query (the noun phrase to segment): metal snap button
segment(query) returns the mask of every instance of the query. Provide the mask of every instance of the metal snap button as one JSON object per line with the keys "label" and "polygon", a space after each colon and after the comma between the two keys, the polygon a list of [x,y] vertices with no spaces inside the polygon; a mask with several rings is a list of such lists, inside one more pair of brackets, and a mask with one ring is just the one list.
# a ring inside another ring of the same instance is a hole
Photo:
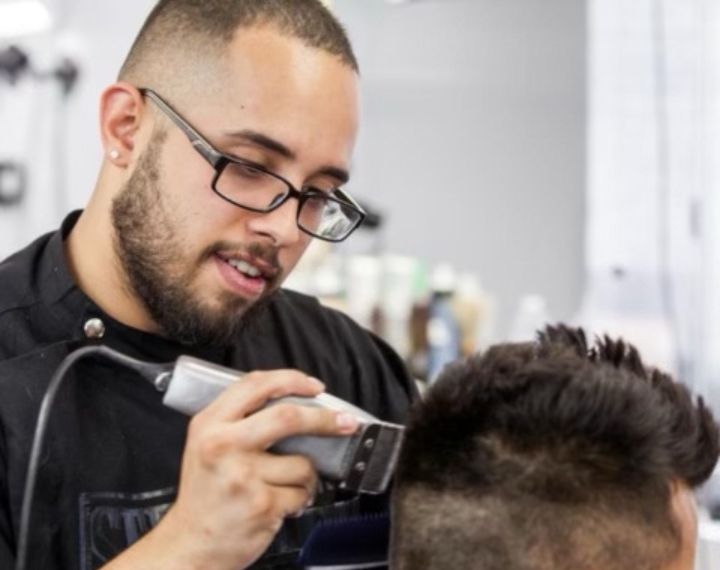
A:
{"label": "metal snap button", "polygon": [[98,318],[92,318],[85,322],[84,327],[84,332],[87,338],[94,339],[98,339],[103,338],[106,329],[104,324],[102,320]]}

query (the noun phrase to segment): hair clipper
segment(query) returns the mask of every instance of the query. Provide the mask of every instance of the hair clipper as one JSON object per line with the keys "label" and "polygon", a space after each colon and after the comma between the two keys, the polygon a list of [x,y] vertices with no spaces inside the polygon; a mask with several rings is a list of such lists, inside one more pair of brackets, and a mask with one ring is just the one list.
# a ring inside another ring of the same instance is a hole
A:
{"label": "hair clipper", "polygon": [[[402,426],[382,421],[346,401],[325,393],[313,397],[287,396],[270,401],[266,407],[282,402],[347,412],[358,418],[360,426],[354,435],[333,437],[304,435],[290,437],[279,441],[271,447],[270,451],[282,454],[300,454],[309,458],[320,475],[339,483],[340,488],[360,493],[377,494],[385,491],[393,474],[402,441],[404,430]],[[163,404],[191,416],[203,409],[231,384],[242,380],[242,372],[207,362],[193,357],[180,356],[170,370],[159,375],[155,381],[156,388],[164,393]]]}

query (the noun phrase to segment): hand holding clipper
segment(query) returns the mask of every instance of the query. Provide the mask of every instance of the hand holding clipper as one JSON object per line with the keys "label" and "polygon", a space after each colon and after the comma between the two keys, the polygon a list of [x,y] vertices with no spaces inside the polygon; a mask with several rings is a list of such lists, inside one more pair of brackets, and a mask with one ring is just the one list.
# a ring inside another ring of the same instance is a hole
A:
{"label": "hand holding clipper", "polygon": [[[271,401],[265,407],[283,403],[287,403],[339,411],[351,414],[359,420],[361,426],[354,435],[345,437],[295,436],[281,440],[271,447],[270,451],[282,454],[300,454],[309,458],[318,472],[324,477],[338,482],[342,489],[361,493],[378,494],[385,491],[392,476],[402,440],[403,426],[380,421],[375,417],[339,398],[324,393],[314,397],[285,396]],[[230,385],[242,380],[242,372],[183,355],[177,360],[172,369],[159,375],[155,382],[156,387],[164,393],[163,404],[188,415],[193,415],[203,409]]]}

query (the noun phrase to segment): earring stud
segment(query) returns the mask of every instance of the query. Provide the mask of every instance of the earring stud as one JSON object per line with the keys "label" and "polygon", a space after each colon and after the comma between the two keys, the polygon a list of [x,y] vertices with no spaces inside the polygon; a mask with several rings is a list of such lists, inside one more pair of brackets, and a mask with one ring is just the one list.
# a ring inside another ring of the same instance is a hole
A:
{"label": "earring stud", "polygon": [[120,153],[118,150],[114,149],[112,149],[111,151],[110,149],[109,155],[112,160],[116,160],[120,157]]}

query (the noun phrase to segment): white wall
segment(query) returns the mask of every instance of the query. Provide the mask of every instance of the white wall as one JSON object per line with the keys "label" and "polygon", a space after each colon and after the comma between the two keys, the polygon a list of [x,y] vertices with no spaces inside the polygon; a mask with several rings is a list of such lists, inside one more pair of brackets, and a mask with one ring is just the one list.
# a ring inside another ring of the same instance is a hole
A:
{"label": "white wall", "polygon": [[72,207],[80,207],[84,204],[94,185],[101,158],[101,151],[98,121],[98,107],[99,95],[105,86],[113,82],[136,34],[155,2],[151,0],[124,0],[120,2],[111,2],[92,0],[64,0],[66,4],[66,42],[81,60],[84,74],[83,80],[74,99],[71,111],[72,130],[68,134],[69,169],[68,174]]}
{"label": "white wall", "polygon": [[[417,255],[433,262],[447,259],[461,269],[477,272],[486,287],[499,297],[501,322],[505,322],[520,295],[531,291],[547,296],[554,318],[568,318],[579,307],[583,272],[585,149],[585,3],[577,0],[433,0],[394,7],[381,0],[335,0],[335,9],[348,28],[361,61],[364,89],[364,120],[351,190],[391,213],[386,242],[390,250]],[[100,90],[113,78],[152,1],[57,0],[66,30],[56,51],[71,51],[81,60],[83,79],[70,103],[67,137],[67,208],[81,206],[91,191],[101,156],[97,124],[97,101]],[[49,217],[60,219],[59,211]]]}
{"label": "white wall", "polygon": [[55,229],[68,210],[82,207],[92,191],[101,158],[98,124],[98,97],[103,87],[112,81],[135,34],[153,3],[149,0],[137,0],[120,3],[85,0],[48,0],[57,33],[29,39],[0,42],[0,48],[13,42],[29,53],[35,67],[42,71],[50,70],[63,57],[69,56],[80,65],[81,76],[76,88],[69,98],[63,101],[56,84],[25,79],[13,88],[0,81],[0,157],[23,158],[30,166],[29,188],[26,200],[20,205],[0,209],[0,259],[24,245],[42,233]]}
{"label": "white wall", "polygon": [[335,8],[348,27],[360,60],[364,89],[365,114],[352,191],[371,199],[391,212],[387,240],[390,249],[424,256],[432,261],[449,260],[459,267],[476,272],[500,301],[500,332],[522,293],[540,293],[548,299],[552,317],[565,319],[573,315],[579,305],[583,279],[585,161],[585,3],[577,0],[430,0],[392,6],[381,0],[335,0]]}

